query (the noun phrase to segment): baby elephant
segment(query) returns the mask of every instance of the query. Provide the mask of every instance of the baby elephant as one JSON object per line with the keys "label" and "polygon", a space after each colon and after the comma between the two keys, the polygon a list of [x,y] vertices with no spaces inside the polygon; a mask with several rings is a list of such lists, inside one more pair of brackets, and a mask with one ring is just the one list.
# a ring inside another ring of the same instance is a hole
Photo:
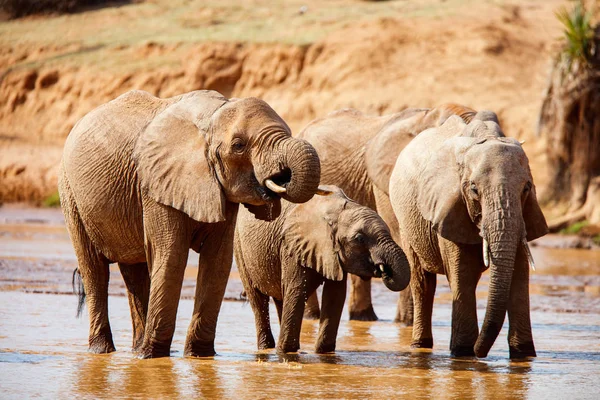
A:
{"label": "baby elephant", "polygon": [[346,294],[346,275],[350,273],[363,277],[382,277],[387,288],[396,292],[404,289],[410,281],[410,268],[405,254],[392,239],[388,227],[376,212],[351,200],[336,186],[323,186],[311,200],[303,204],[283,203],[280,218],[268,223],[258,220],[245,209],[239,209],[234,245],[236,261],[243,284],[254,313],[257,333],[257,344],[259,349],[274,348],[275,344],[269,321],[269,296],[274,298],[281,326],[278,347],[278,352],[293,352],[298,351],[301,327],[306,298],[324,282],[319,334],[316,344],[317,354],[335,351],[336,338]]}

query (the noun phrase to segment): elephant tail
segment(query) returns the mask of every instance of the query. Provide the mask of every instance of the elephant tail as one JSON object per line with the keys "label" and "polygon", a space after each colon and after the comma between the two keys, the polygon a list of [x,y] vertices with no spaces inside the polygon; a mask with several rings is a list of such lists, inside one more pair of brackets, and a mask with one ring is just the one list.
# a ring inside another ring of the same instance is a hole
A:
{"label": "elephant tail", "polygon": [[80,272],[78,268],[73,271],[72,282],[73,293],[78,296],[78,301],[77,312],[76,316],[78,319],[81,315],[85,304],[85,299],[86,295],[83,283]]}

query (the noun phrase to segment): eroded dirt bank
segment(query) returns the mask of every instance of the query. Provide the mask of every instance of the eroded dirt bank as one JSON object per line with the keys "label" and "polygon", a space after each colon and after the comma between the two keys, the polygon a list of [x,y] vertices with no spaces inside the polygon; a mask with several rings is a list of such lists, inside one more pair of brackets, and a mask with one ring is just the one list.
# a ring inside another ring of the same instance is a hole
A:
{"label": "eroded dirt bank", "polygon": [[[270,44],[223,42],[161,44],[154,42],[103,49],[102,57],[137,60],[138,68],[95,68],[93,63],[78,63],[78,58],[96,50],[82,45],[40,47],[4,43],[0,52],[0,65],[3,70],[0,87],[0,201],[40,201],[55,190],[57,165],[64,139],[76,121],[93,108],[131,89],[143,89],[163,98],[196,89],[213,89],[233,97],[257,96],[265,99],[285,118],[296,132],[311,119],[343,107],[354,107],[373,114],[392,113],[409,106],[432,106],[446,102],[460,103],[479,109],[491,109],[498,112],[507,135],[529,140],[525,146],[531,159],[538,184],[543,184],[542,156],[534,134],[538,112],[548,73],[549,61],[560,29],[552,13],[558,2],[532,2],[520,6],[488,6],[484,19],[474,13],[437,18],[380,18],[350,25],[310,45]],[[178,55],[178,61],[168,62],[174,55]]]}

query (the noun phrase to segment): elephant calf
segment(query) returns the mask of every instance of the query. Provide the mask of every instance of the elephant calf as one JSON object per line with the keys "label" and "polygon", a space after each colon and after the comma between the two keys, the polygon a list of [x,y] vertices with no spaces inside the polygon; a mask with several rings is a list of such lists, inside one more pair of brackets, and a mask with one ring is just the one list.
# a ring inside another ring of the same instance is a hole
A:
{"label": "elephant calf", "polygon": [[407,258],[399,246],[393,241],[388,227],[376,212],[347,198],[341,190],[334,186],[326,186],[310,201],[301,205],[289,203],[282,204],[281,216],[270,224],[258,220],[245,210],[240,209],[234,240],[235,257],[246,293],[254,312],[257,332],[257,344],[259,349],[274,348],[275,344],[270,325],[268,308],[270,296],[274,298],[281,326],[278,351],[285,352],[298,351],[301,326],[307,296],[312,293],[324,282],[322,307],[319,334],[316,345],[316,353],[334,352],[337,333],[345,299],[347,272],[363,277],[382,276],[384,284],[391,290],[399,291],[405,288],[410,280],[410,270]]}

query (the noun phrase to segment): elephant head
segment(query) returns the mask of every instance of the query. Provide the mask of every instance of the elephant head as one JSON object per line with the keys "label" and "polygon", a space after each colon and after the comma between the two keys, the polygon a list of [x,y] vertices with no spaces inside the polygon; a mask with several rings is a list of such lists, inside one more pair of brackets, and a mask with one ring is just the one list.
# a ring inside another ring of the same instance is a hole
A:
{"label": "elephant head", "polygon": [[468,125],[457,116],[450,117],[441,127],[425,131],[421,135],[434,135],[443,142],[440,147],[432,149],[420,175],[417,203],[422,216],[431,222],[435,231],[444,238],[458,243],[473,244],[482,244],[484,264],[490,268],[489,298],[483,326],[475,346],[475,352],[478,357],[485,357],[501,330],[506,314],[517,250],[519,246],[524,246],[525,254],[530,254],[527,242],[547,234],[547,225],[536,198],[535,188],[526,155],[518,141],[505,137],[498,124],[495,113],[485,111],[477,114]]}
{"label": "elephant head", "polygon": [[286,220],[283,230],[290,256],[295,257],[300,265],[313,268],[327,279],[341,281],[347,272],[363,277],[382,277],[387,288],[394,291],[404,290],[410,280],[410,267],[404,252],[392,239],[388,227],[376,212],[349,199],[337,186],[321,186],[315,197],[311,201],[295,207]]}
{"label": "elephant head", "polygon": [[255,98],[235,99],[228,100],[215,91],[196,91],[169,100],[167,105],[155,113],[155,117],[144,130],[135,147],[134,157],[141,186],[157,202],[174,207],[198,221],[211,223],[225,220],[225,202],[243,203],[259,219],[272,220],[280,214],[280,197],[299,204],[308,201],[316,191],[320,178],[320,163],[316,151],[304,140],[292,138],[289,127],[266,102]]}
{"label": "elephant head", "polygon": [[384,193],[389,195],[389,181],[399,154],[414,137],[424,130],[442,125],[450,116],[457,115],[464,121],[468,123],[472,119],[476,112],[470,108],[460,105],[449,103],[431,109],[423,108],[409,108],[399,113],[395,114],[367,144],[365,151],[365,163],[369,177],[375,186]]}

